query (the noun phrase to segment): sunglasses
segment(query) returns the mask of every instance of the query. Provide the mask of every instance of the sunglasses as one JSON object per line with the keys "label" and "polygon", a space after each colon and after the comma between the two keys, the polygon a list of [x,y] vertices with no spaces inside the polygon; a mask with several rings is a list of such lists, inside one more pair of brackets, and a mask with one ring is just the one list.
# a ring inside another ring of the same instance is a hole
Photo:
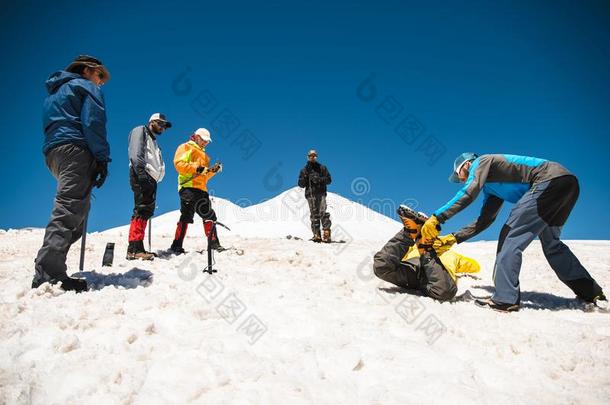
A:
{"label": "sunglasses", "polygon": [[168,126],[166,122],[158,120],[156,120],[155,123],[160,127],[164,129],[167,129]]}

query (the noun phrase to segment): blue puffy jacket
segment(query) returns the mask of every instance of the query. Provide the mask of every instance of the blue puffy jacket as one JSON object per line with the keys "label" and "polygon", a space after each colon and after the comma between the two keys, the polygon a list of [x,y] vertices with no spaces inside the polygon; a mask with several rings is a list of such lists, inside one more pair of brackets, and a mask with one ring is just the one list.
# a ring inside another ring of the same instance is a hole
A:
{"label": "blue puffy jacket", "polygon": [[80,75],[63,71],[59,71],[52,74],[46,82],[46,87],[49,94],[44,102],[43,111],[43,126],[45,137],[43,148],[44,154],[56,146],[67,144],[74,144],[81,145],[89,149],[97,161],[110,161],[110,148],[107,141],[105,104],[103,95],[99,87],[89,80],[85,79]]}

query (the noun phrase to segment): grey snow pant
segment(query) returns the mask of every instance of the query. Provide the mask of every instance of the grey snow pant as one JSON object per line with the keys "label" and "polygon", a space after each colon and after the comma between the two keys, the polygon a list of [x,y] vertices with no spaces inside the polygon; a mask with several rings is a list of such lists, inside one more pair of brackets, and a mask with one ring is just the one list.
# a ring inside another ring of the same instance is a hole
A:
{"label": "grey snow pant", "polygon": [[374,255],[374,273],[378,278],[403,288],[420,290],[426,295],[440,301],[446,301],[451,299],[457,294],[457,285],[446,270],[434,251],[426,252],[418,258],[411,259],[406,263],[402,262],[402,258],[414,242],[408,235],[403,228],[391,239],[384,246],[381,250]]}
{"label": "grey snow pant", "polygon": [[539,237],[545,257],[559,279],[563,282],[580,298],[590,301],[602,292],[601,288],[593,279],[569,248],[560,239],[561,230],[576,202],[579,194],[579,186],[576,177],[570,175],[556,178],[533,186],[517,203],[513,208],[506,223],[501,230],[498,246],[493,278],[495,286],[495,292],[492,298],[496,302],[513,304],[520,302],[519,276],[522,260],[522,253],[535,238]]}
{"label": "grey snow pant", "polygon": [[331,226],[330,215],[327,211],[326,199],[326,195],[314,195],[307,197],[310,213],[311,228],[314,235],[320,235],[320,222],[323,229],[330,229]]}
{"label": "grey snow pant", "polygon": [[[45,231],[43,244],[38,252],[36,263],[37,276],[49,277],[56,280],[61,280],[67,277],[66,257],[71,245],[81,237],[83,230],[84,222],[90,206],[90,192],[92,185],[96,161],[87,148],[71,144],[57,146],[48,152],[46,158],[46,164],[50,171],[57,180],[57,189],[50,220]],[[40,274],[41,271],[47,274]]]}

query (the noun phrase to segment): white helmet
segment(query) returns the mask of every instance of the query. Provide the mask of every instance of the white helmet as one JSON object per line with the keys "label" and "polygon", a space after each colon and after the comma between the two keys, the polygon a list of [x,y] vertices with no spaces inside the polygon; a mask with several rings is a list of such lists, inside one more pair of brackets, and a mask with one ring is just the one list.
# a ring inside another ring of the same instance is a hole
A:
{"label": "white helmet", "polygon": [[203,140],[208,142],[212,142],[211,136],[209,131],[207,129],[203,128],[200,128],[195,131],[195,134],[200,136]]}

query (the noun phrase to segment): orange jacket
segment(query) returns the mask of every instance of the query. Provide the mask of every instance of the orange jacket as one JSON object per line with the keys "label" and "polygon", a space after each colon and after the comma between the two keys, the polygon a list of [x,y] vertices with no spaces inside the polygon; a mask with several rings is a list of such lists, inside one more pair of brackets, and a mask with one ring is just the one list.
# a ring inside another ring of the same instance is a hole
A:
{"label": "orange jacket", "polygon": [[207,181],[217,173],[205,170],[200,175],[196,171],[199,166],[209,168],[210,159],[203,148],[193,141],[188,141],[177,148],[174,158],[174,166],[178,174],[178,190],[185,187],[192,188],[196,188],[207,192]]}

